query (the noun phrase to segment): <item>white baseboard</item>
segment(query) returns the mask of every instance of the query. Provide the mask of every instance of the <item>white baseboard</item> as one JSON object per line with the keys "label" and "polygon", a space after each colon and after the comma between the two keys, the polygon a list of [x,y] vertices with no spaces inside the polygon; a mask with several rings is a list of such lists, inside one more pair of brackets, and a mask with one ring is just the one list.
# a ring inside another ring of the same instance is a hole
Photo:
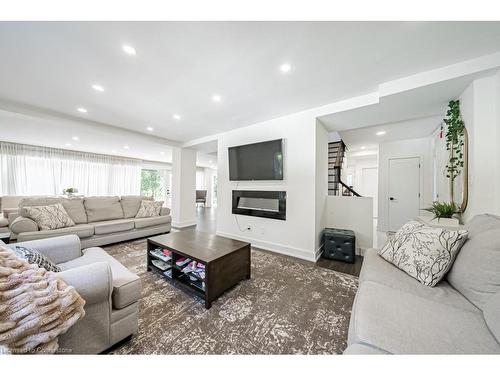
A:
{"label": "white baseboard", "polygon": [[172,225],[173,228],[183,228],[192,226],[196,226],[197,225],[197,221],[195,220],[191,220],[193,221],[177,222],[173,221],[171,225]]}
{"label": "white baseboard", "polygon": [[367,249],[365,248],[356,248],[355,253],[356,255],[363,256],[365,255]]}
{"label": "white baseboard", "polygon": [[251,243],[252,247],[260,248],[261,249],[282,254],[313,262],[315,262],[317,258],[315,254],[311,251],[308,251],[304,249],[296,248],[278,243],[256,240],[255,239],[239,235],[217,231],[216,234],[220,236]]}
{"label": "white baseboard", "polygon": [[315,260],[317,261],[320,257],[323,251],[324,244],[323,242],[317,250],[316,249],[315,256]]}

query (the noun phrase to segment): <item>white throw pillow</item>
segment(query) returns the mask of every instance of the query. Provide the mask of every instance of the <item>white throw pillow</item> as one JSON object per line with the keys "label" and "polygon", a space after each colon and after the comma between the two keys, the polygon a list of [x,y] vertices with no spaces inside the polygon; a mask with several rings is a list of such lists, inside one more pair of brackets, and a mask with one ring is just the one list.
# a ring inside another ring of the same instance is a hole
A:
{"label": "white throw pillow", "polygon": [[74,226],[75,224],[73,220],[69,216],[63,206],[59,203],[53,205],[39,206],[26,206],[24,207],[29,217],[35,221],[40,229],[41,230],[50,230],[67,227]]}
{"label": "white throw pillow", "polygon": [[427,286],[435,286],[445,275],[451,267],[459,250],[467,238],[468,233],[467,230],[459,230],[446,228],[432,227],[418,221],[410,221],[403,226],[384,246],[379,252],[383,258]]}
{"label": "white throw pillow", "polygon": [[163,201],[142,200],[141,203],[139,210],[136,216],[134,217],[138,218],[142,218],[158,216],[160,215],[161,210],[163,203]]}

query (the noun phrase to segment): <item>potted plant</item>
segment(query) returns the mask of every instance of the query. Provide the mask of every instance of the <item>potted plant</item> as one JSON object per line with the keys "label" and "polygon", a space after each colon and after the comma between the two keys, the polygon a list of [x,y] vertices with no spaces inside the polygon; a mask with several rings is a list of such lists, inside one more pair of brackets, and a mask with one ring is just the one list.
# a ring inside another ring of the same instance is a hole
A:
{"label": "potted plant", "polygon": [[431,221],[436,219],[440,225],[449,226],[458,226],[459,222],[458,218],[455,218],[454,215],[461,214],[461,211],[458,205],[453,202],[442,202],[434,201],[431,207],[425,209],[423,210],[435,214]]}
{"label": "potted plant", "polygon": [[460,109],[460,104],[459,100],[453,100],[449,102],[447,113],[446,112],[447,118],[443,120],[447,127],[446,132],[446,148],[449,152],[449,160],[445,167],[445,172],[446,176],[450,181],[450,198],[452,204],[454,201],[454,186],[455,180],[461,173],[464,166],[464,152],[463,154],[465,125],[462,119]]}
{"label": "potted plant", "polygon": [[68,196],[69,197],[73,195],[74,194],[78,193],[78,189],[72,187],[68,187],[70,188],[67,188],[63,190],[63,194]]}

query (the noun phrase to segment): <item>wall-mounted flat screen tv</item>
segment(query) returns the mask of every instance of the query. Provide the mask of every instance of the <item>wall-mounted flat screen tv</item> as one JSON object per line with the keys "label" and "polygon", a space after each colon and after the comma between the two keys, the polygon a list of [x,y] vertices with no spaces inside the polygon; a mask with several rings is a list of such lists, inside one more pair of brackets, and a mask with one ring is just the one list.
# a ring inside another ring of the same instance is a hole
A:
{"label": "wall-mounted flat screen tv", "polygon": [[283,180],[283,139],[275,140],[238,146],[228,148],[229,164],[229,176],[231,181],[260,180]]}

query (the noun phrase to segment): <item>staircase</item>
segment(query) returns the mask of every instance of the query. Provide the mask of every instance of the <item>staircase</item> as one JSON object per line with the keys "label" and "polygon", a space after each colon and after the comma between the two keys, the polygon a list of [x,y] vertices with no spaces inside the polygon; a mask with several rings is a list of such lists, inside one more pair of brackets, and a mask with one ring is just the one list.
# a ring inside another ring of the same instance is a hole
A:
{"label": "staircase", "polygon": [[335,142],[330,142],[328,145],[328,195],[361,196],[357,192],[343,182],[341,178],[341,172],[345,154],[346,146],[344,142],[342,140]]}

